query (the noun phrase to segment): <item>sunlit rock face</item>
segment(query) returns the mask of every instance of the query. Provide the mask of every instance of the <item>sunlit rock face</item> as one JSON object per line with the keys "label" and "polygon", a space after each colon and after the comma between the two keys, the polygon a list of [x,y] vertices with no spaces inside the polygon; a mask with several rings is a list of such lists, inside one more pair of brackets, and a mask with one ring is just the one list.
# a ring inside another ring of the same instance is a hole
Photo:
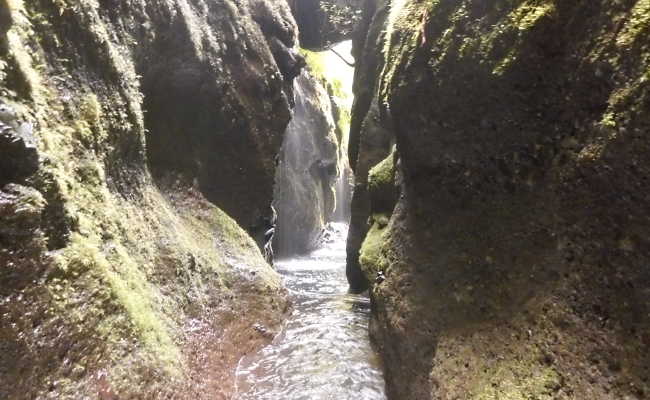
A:
{"label": "sunlit rock face", "polygon": [[293,81],[305,63],[296,51],[298,31],[285,1],[176,0],[156,1],[0,1],[0,343],[0,398],[113,399],[142,398],[229,399],[233,390],[232,372],[239,357],[267,342],[279,327],[288,304],[279,278],[264,260],[250,235],[262,231],[271,211],[275,164],[290,115]]}
{"label": "sunlit rock face", "polygon": [[362,9],[366,0],[288,0],[299,28],[301,46],[313,50],[325,50],[342,41],[351,39],[361,20]]}
{"label": "sunlit rock face", "polygon": [[371,228],[360,250],[360,267],[370,284],[373,309],[371,332],[384,356],[389,398],[398,399],[578,399],[643,399],[649,395],[650,271],[649,180],[650,80],[650,27],[647,1],[516,1],[512,2],[395,0],[383,29],[388,35],[380,56],[384,66],[379,69],[379,125],[394,132],[397,148],[392,173],[386,159],[371,169],[368,188],[390,188],[385,179],[401,185],[401,195],[392,216],[373,215]]}
{"label": "sunlit rock face", "polygon": [[274,250],[279,257],[305,253],[314,248],[326,223],[333,219],[337,207],[343,207],[347,205],[336,203],[336,184],[342,172],[339,168],[339,145],[330,97],[321,82],[305,71],[296,79],[295,86],[296,105],[293,111],[293,117],[287,129],[277,173],[274,204],[278,214],[277,226],[274,241]]}

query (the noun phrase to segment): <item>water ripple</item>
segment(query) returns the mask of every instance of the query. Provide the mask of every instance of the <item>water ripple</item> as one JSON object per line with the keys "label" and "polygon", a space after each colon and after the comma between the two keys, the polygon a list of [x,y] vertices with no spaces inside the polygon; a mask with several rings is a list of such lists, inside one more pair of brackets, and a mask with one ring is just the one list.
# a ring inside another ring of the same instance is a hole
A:
{"label": "water ripple", "polygon": [[343,224],[332,224],[331,241],[307,257],[280,261],[276,264],[293,298],[295,307],[282,332],[271,344],[260,351],[241,360],[237,372],[237,400],[385,400],[383,377],[379,361],[369,342],[367,330],[370,306],[368,298],[364,296],[348,294],[345,273],[345,240],[347,229]]}

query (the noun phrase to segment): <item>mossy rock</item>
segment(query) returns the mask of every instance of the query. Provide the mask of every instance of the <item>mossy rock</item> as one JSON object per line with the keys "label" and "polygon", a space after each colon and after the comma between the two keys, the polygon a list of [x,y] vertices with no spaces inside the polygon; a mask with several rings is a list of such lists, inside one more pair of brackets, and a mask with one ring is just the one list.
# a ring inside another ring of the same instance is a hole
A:
{"label": "mossy rock", "polygon": [[360,251],[359,262],[364,273],[369,281],[373,282],[377,272],[386,270],[388,266],[388,262],[383,253],[385,247],[388,239],[387,235],[388,231],[386,222],[390,216],[383,214],[376,214],[371,217],[371,227],[365,237]]}
{"label": "mossy rock", "polygon": [[368,182],[368,191],[370,195],[371,205],[371,213],[385,213],[390,215],[397,201],[399,194],[399,189],[396,180],[396,150],[393,150],[386,158],[376,165],[369,171]]}

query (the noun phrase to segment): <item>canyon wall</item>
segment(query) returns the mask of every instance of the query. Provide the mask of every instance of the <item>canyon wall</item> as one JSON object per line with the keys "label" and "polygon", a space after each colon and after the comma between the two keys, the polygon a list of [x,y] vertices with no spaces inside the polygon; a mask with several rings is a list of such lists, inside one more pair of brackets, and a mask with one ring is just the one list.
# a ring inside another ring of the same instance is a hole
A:
{"label": "canyon wall", "polygon": [[270,221],[275,165],[293,101],[292,85],[304,62],[297,52],[297,28],[284,1],[129,0],[0,0],[0,379],[0,398],[68,399],[229,398],[233,391],[232,373],[239,357],[271,339],[289,306],[278,276],[264,261],[251,233],[259,243]]}
{"label": "canyon wall", "polygon": [[[385,20],[378,29],[364,32],[365,46],[383,66],[373,69],[377,84],[378,141],[385,141],[384,129],[393,132],[397,148],[393,156],[385,144],[373,157],[367,185],[369,220],[357,219],[351,229],[368,231],[359,254],[360,270],[370,284],[373,313],[370,332],[384,358],[389,399],[644,399],[650,394],[650,281],[649,160],[650,100],[650,2],[643,0],[565,2],[561,1],[394,0],[388,9],[376,0],[368,2],[370,23]],[[351,137],[351,160],[371,156],[360,144],[354,147]],[[357,162],[357,178],[360,183],[368,170]],[[368,113],[357,108],[353,118],[367,120]],[[382,29],[387,33],[383,44],[374,39]]]}
{"label": "canyon wall", "polygon": [[385,36],[385,28],[390,2],[382,0],[380,1],[367,1],[363,10],[362,19],[353,41],[353,52],[356,63],[353,91],[354,95],[349,136],[349,160],[355,176],[355,184],[351,206],[351,216],[347,244],[346,274],[352,291],[359,292],[366,290],[369,283],[362,271],[359,262],[359,254],[362,244],[370,226],[371,208],[368,186],[368,176],[370,169],[384,159],[389,153],[394,140],[390,125],[381,122],[381,110],[379,106],[379,78],[384,65],[383,51]]}

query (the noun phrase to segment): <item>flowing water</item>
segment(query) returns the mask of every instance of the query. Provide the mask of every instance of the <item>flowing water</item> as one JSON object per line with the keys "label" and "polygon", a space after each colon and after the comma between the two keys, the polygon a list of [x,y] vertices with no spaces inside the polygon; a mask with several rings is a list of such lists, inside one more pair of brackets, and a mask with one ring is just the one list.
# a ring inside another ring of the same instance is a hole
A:
{"label": "flowing water", "polygon": [[345,273],[345,242],[347,227],[343,224],[329,224],[324,245],[308,256],[275,262],[278,270],[282,274],[294,300],[294,309],[281,334],[268,346],[260,351],[241,360],[237,372],[238,400],[380,400],[385,399],[383,378],[379,361],[370,345],[367,330],[370,305],[366,296],[348,294]]}

